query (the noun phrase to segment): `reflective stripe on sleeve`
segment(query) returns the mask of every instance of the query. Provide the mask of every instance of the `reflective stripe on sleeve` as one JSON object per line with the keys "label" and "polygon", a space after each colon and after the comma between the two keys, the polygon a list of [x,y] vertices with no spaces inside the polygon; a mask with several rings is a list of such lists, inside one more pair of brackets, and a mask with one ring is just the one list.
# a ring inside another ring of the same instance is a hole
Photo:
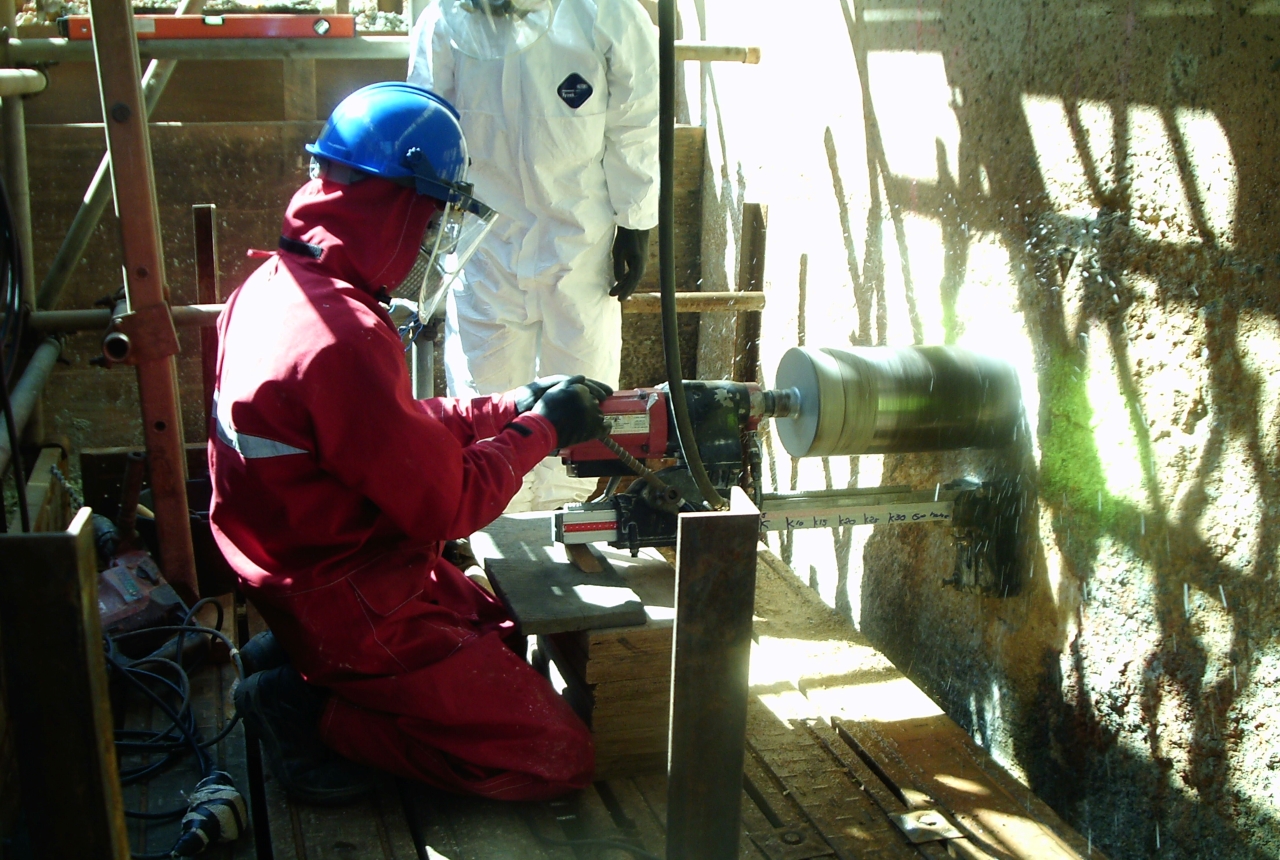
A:
{"label": "reflective stripe on sleeve", "polygon": [[246,459],[258,459],[311,453],[304,449],[264,437],[237,432],[230,422],[230,416],[224,414],[218,403],[218,393],[214,392],[215,427],[218,439],[236,451]]}

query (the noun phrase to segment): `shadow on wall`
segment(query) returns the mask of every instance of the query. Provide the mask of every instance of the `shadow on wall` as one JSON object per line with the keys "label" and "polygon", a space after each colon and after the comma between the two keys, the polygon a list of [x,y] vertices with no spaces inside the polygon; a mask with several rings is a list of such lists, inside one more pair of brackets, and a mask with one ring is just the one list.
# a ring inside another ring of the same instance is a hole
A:
{"label": "shadow on wall", "polygon": [[[1024,594],[1006,601],[940,590],[955,551],[938,531],[881,528],[852,560],[850,528],[836,532],[836,607],[852,618],[854,591],[863,632],[988,747],[1023,770],[1034,790],[1112,857],[1272,858],[1280,854],[1280,723],[1273,675],[1280,657],[1280,596],[1274,581],[1280,533],[1280,461],[1277,457],[1280,315],[1280,236],[1271,214],[1280,154],[1280,4],[1116,2],[1081,5],[953,0],[904,6],[841,0],[859,80],[866,153],[841,153],[830,127],[824,137],[857,310],[851,345],[886,344],[893,310],[903,306],[914,343],[937,342],[925,319],[934,313],[944,342],[962,344],[991,301],[973,261],[989,240],[1002,247],[1015,308],[1032,358],[1026,375],[1039,405],[1016,451],[885,458],[881,484],[931,485],[937,476],[1021,474],[1038,480],[1038,512],[1026,525],[1036,537]],[[878,74],[922,56],[941,60],[958,136],[929,141],[935,164],[923,179],[898,169],[874,87]],[[802,257],[797,339],[804,344],[806,314],[822,313],[823,295],[811,301]],[[870,181],[862,212],[851,206],[845,187],[854,164]],[[911,220],[935,222],[941,247],[913,248]],[[928,284],[912,272],[911,261],[941,255]],[[851,487],[859,482],[856,458],[846,467]],[[787,471],[769,449],[771,475]],[[832,463],[823,462],[826,487],[833,486]]]}

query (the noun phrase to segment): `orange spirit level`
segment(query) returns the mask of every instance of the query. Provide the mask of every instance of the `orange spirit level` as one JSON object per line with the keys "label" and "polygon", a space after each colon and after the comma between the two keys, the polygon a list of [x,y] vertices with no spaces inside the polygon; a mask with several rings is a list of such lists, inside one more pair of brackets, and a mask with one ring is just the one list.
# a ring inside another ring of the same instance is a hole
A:
{"label": "orange spirit level", "polygon": [[[262,14],[230,14],[226,15],[135,15],[135,28],[138,39],[238,38],[338,38],[355,36],[355,17],[350,15]],[[89,16],[66,16],[58,19],[57,23],[62,36],[71,40],[92,40],[92,30]]]}

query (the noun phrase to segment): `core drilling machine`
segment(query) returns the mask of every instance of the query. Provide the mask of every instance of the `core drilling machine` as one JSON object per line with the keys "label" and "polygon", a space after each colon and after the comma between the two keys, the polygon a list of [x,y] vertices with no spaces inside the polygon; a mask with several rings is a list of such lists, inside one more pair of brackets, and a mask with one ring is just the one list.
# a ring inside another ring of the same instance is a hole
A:
{"label": "core drilling machine", "polygon": [[[967,448],[1001,448],[1014,442],[1023,416],[1017,372],[1006,362],[954,347],[864,348],[843,349],[796,347],[781,358],[773,389],[732,381],[684,381],[685,394],[696,451],[716,492],[726,496],[734,485],[744,487],[762,513],[762,531],[866,525],[941,522],[949,524],[959,545],[953,585],[1003,595],[1016,591],[1014,553],[1023,499],[1015,481],[962,478],[920,492],[907,487],[854,488],[790,493],[764,493],[760,431],[763,420],[772,419],[783,448],[794,458],[943,451]],[[569,545],[603,541],[636,554],[641,547],[675,545],[677,514],[709,507],[678,437],[668,386],[615,392],[603,405],[607,430],[600,438],[564,449],[559,453],[571,476],[609,478],[601,497],[559,510],[554,517],[555,540]],[[639,476],[626,490],[618,492],[622,476]]]}

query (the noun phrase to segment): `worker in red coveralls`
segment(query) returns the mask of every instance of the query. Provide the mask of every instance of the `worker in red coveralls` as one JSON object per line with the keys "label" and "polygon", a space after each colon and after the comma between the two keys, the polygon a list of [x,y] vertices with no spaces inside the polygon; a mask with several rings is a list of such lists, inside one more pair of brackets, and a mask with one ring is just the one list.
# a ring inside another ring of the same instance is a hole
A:
{"label": "worker in red coveralls", "polygon": [[272,774],[296,800],[338,804],[366,794],[373,786],[376,768],[449,790],[512,800],[544,799],[586,786],[594,770],[590,732],[548,682],[514,652],[514,625],[499,603],[441,556],[445,541],[464,537],[494,520],[521,486],[523,475],[554,449],[594,437],[603,425],[599,402],[611,393],[605,385],[580,377],[540,380],[503,395],[470,399],[413,399],[401,340],[386,309],[390,296],[405,288],[430,305],[494,215],[468,193],[465,142],[451,106],[423,88],[392,82],[360,89],[339,104],[314,145],[312,179],[295,194],[285,215],[279,247],[229,299],[219,322],[218,378],[209,452],[214,489],[210,516],[216,541],[271,630],[242,650],[247,676],[234,693],[237,711],[260,736]]}

